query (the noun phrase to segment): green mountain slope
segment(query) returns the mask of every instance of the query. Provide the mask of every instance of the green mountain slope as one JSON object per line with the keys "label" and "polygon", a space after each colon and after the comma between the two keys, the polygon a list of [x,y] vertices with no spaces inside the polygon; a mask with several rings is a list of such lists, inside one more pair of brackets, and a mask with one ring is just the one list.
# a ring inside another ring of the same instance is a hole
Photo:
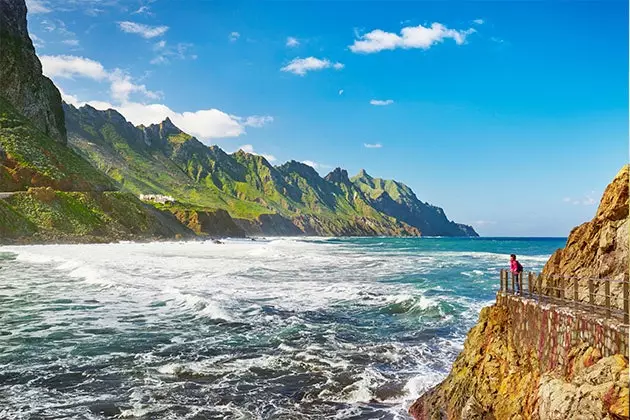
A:
{"label": "green mountain slope", "polygon": [[151,193],[175,196],[180,202],[204,208],[224,209],[239,216],[251,218],[271,211],[253,203],[247,203],[225,194],[215,186],[210,175],[214,161],[214,157],[209,149],[195,139],[182,132],[167,120],[161,124],[147,127],[135,127],[115,110],[98,111],[87,105],[79,109],[64,103],[69,144],[96,167],[118,182],[121,188],[137,195]]}
{"label": "green mountain slope", "polygon": [[119,182],[123,189],[138,194],[156,193],[173,196],[186,207],[225,209],[246,232],[268,234],[371,235],[419,235],[418,230],[376,210],[364,200],[357,200],[342,187],[321,178],[312,168],[292,161],[280,167],[274,167],[264,157],[239,151],[229,155],[216,146],[207,146],[175,127],[169,119],[155,125],[134,127],[114,110],[98,111],[88,106],[78,109],[69,105],[64,105],[70,144],[97,167]]}
{"label": "green mountain slope", "polygon": [[371,177],[365,170],[361,170],[358,174],[351,179],[352,183],[364,193],[373,207],[402,221],[419,228],[425,236],[478,236],[472,227],[450,221],[441,208],[420,201],[412,190],[406,185],[397,181]]}
{"label": "green mountain slope", "polygon": [[59,190],[88,191],[114,190],[113,182],[70,149],[63,144],[52,139],[19,113],[7,100],[0,96],[0,191],[14,191],[23,190],[32,186],[49,186]]}

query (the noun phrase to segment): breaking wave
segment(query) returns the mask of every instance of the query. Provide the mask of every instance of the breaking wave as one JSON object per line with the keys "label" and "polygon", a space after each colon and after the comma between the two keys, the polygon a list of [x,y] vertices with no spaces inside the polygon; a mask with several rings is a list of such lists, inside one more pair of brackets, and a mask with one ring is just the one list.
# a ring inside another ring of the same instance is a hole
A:
{"label": "breaking wave", "polygon": [[515,247],[527,269],[540,269],[548,256],[561,243],[550,242],[512,243],[502,240],[353,238],[276,238],[272,240],[226,240],[223,245],[210,242],[177,242],[77,245],[13,246],[0,248],[0,316],[4,321],[0,330],[0,392],[4,397],[0,418],[60,417],[81,418],[324,418],[407,419],[406,408],[421,393],[444,378],[483,306],[491,304],[497,284],[496,276]]}

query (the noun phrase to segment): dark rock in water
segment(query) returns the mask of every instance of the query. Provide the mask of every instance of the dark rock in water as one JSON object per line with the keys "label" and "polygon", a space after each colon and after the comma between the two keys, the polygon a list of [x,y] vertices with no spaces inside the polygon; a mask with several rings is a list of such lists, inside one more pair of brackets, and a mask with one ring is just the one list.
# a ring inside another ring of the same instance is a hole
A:
{"label": "dark rock in water", "polygon": [[223,244],[225,243],[219,240],[213,240],[213,243],[216,244]]}
{"label": "dark rock in water", "polygon": [[101,415],[107,417],[113,417],[121,415],[121,410],[112,402],[108,402],[102,401],[104,402],[97,402],[93,403],[89,406],[89,410],[94,414]]}

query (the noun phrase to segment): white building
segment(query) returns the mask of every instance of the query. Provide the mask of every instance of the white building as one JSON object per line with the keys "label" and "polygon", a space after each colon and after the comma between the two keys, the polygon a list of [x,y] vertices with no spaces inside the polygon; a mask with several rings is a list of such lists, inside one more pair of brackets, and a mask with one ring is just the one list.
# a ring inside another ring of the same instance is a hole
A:
{"label": "white building", "polygon": [[175,202],[175,200],[172,196],[168,196],[157,194],[140,194],[139,199],[145,201],[150,201],[163,204],[168,203],[166,202],[171,203]]}

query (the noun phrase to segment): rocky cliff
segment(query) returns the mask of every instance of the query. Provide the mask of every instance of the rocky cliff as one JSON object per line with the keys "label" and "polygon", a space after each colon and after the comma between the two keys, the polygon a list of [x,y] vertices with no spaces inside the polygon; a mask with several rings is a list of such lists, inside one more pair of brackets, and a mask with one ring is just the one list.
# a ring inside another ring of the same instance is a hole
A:
{"label": "rocky cliff", "polygon": [[[417,419],[629,419],[628,327],[615,320],[605,321],[590,313],[552,305],[542,305],[530,300],[498,296],[496,304],[481,311],[479,322],[468,334],[464,347],[446,379],[420,397],[408,410]],[[622,279],[628,275],[628,243],[630,236],[628,229],[628,166],[625,166],[606,189],[594,220],[574,229],[568,239],[566,247],[555,252],[542,271],[549,280],[555,275]],[[582,297],[586,285],[579,283]]]}
{"label": "rocky cliff", "polygon": [[536,348],[523,345],[521,335],[514,333],[514,319],[505,305],[494,305],[482,310],[479,321],[468,334],[463,350],[456,360],[448,377],[440,384],[427,392],[410,407],[409,412],[414,418],[435,420],[450,419],[475,420],[531,419],[550,420],[583,419],[628,419],[628,358],[620,354],[603,357],[599,350],[582,343],[573,345],[562,368],[550,369],[541,360]]}
{"label": "rocky cliff", "polygon": [[221,209],[213,210],[181,209],[175,209],[171,212],[180,222],[199,235],[218,236],[241,237],[245,237],[245,231],[239,227],[226,211]]}
{"label": "rocky cliff", "polygon": [[[621,280],[628,279],[630,263],[629,256],[630,233],[629,202],[630,165],[626,165],[619,172],[612,182],[607,186],[596,213],[593,219],[573,229],[569,236],[565,247],[556,251],[546,264],[542,272],[542,278],[547,282],[551,282],[561,277],[566,278],[567,293],[572,293],[573,282],[575,278],[612,279],[619,281],[611,283],[612,304],[618,308],[623,308],[622,297],[622,285]],[[596,302],[600,303],[603,299],[603,283],[595,281]],[[579,285],[579,296],[581,300],[588,300],[588,286],[585,282]]]}
{"label": "rocky cliff", "polygon": [[27,30],[27,11],[25,3],[19,0],[0,0],[0,94],[38,128],[53,139],[61,143],[66,143],[66,132],[60,94],[50,79],[42,75],[42,68]]}

